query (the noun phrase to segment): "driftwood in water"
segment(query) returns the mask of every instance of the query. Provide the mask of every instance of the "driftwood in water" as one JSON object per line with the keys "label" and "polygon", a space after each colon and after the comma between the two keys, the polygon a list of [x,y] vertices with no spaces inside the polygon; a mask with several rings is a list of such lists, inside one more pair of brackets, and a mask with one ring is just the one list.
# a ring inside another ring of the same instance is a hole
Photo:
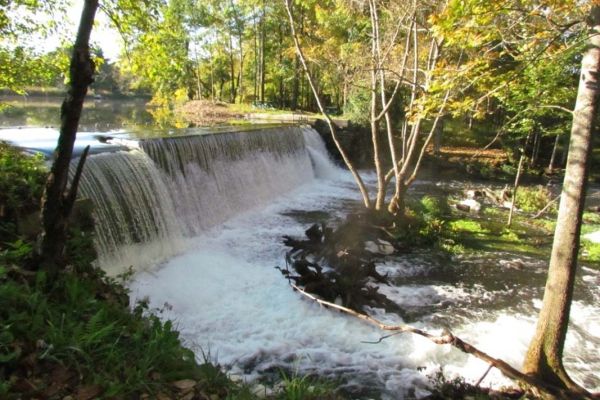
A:
{"label": "driftwood in water", "polygon": [[[599,394],[579,393],[560,388],[541,380],[533,376],[527,375],[512,366],[503,360],[495,358],[480,350],[474,346],[454,335],[449,330],[444,330],[439,336],[407,324],[389,325],[384,323],[376,319],[365,313],[361,313],[349,308],[317,298],[306,291],[297,286],[292,284],[292,288],[309,299],[316,302],[324,307],[334,309],[347,314],[376,326],[381,330],[394,333],[383,336],[376,342],[366,342],[375,344],[394,335],[409,332],[426,338],[434,343],[442,345],[447,343],[463,352],[474,356],[489,364],[490,367],[494,367],[501,371],[505,376],[519,382],[532,390],[542,397],[556,399],[578,399],[591,400],[600,398]],[[481,380],[477,384],[481,384]]]}
{"label": "driftwood in water", "polygon": [[[306,239],[300,239],[284,236],[284,244],[292,249],[286,253],[286,269],[280,269],[283,275],[291,282],[328,301],[344,305],[350,308],[364,311],[366,307],[377,307],[402,315],[402,311],[398,305],[379,292],[375,283],[387,283],[387,277],[378,273],[373,260],[397,249],[392,242],[381,238],[391,239],[386,229],[370,222],[369,218],[362,215],[353,215],[335,231],[323,224],[311,226],[305,233]],[[379,247],[387,251],[379,253],[371,250]],[[369,247],[365,244],[370,242],[375,245]]]}

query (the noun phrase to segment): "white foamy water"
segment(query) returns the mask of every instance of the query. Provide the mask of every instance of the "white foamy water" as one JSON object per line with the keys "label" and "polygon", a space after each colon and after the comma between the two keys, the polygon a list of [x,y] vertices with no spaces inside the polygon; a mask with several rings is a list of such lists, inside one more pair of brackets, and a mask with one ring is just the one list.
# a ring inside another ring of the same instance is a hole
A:
{"label": "white foamy water", "polygon": [[[428,375],[443,367],[445,372],[462,376],[474,383],[488,369],[485,363],[450,347],[436,345],[419,336],[407,334],[391,337],[378,344],[367,344],[363,341],[375,341],[383,334],[378,329],[350,317],[319,307],[292,291],[275,266],[284,266],[285,247],[281,244],[281,235],[288,234],[300,236],[308,226],[288,216],[299,210],[324,210],[341,217],[344,211],[338,204],[359,200],[349,176],[338,171],[338,180],[317,180],[281,197],[266,207],[234,218],[194,239],[193,249],[171,260],[156,270],[137,275],[131,287],[133,296],[138,299],[148,297],[153,308],[165,308],[163,316],[174,320],[184,339],[199,354],[208,352],[232,374],[241,375],[248,380],[285,368],[302,373],[314,373],[337,380],[357,398],[410,398],[427,395]],[[483,285],[467,286],[430,281],[380,289],[406,308],[428,306],[434,310],[412,324],[437,333],[445,327],[493,356],[502,358],[518,368],[535,327],[535,303],[525,295],[522,300],[509,290],[488,291]],[[569,332],[565,353],[565,361],[574,378],[592,390],[600,389],[600,361],[594,350],[598,345],[600,312],[594,304],[575,301],[572,312],[572,328]],[[436,267],[430,264],[419,266],[416,259],[387,260],[380,271],[396,276],[425,274]],[[503,296],[511,297],[515,303],[522,302],[532,313],[521,313],[510,308],[494,310],[494,302]],[[498,387],[512,383],[493,369],[481,385]],[[375,316],[391,323],[402,321],[398,316],[384,314],[382,310],[372,310]],[[597,271],[586,269],[582,282],[597,276]],[[596,285],[587,289],[597,296],[599,292]],[[498,269],[504,274],[501,264]]]}
{"label": "white foamy water", "polygon": [[[173,319],[187,344],[196,350],[199,360],[206,351],[233,374],[252,380],[267,374],[278,374],[280,368],[332,378],[357,398],[412,398],[427,395],[428,375],[443,367],[444,371],[476,382],[488,367],[483,362],[447,346],[436,345],[419,336],[407,334],[390,337],[377,345],[362,342],[378,340],[383,332],[356,319],[324,309],[294,293],[274,266],[284,266],[285,247],[281,244],[281,235],[301,235],[315,217],[325,212],[338,219],[360,200],[350,175],[333,167],[317,134],[309,129],[290,130],[283,137],[277,131],[259,132],[246,137],[235,136],[189,137],[140,142],[133,151],[116,151],[124,148],[99,144],[97,150],[113,152],[90,156],[81,184],[81,192],[96,203],[97,241],[101,264],[115,274],[134,262],[140,271],[131,285],[133,298],[148,297],[152,306],[164,310],[163,317]],[[388,258],[376,268],[397,282],[394,286],[381,286],[380,291],[402,306],[410,317],[412,324],[438,334],[444,327],[488,353],[519,367],[533,333],[545,276],[545,261],[504,252],[438,260],[426,254],[411,254],[399,259]],[[600,310],[600,272],[583,266],[578,278],[565,352],[565,363],[572,376],[590,390],[600,391]],[[3,130],[1,137],[20,143],[25,149],[51,151],[56,131]],[[482,385],[497,387],[512,383],[493,369]],[[399,317],[374,308],[371,314],[388,323],[402,322]],[[78,149],[96,139],[89,133],[78,142]],[[420,181],[418,191],[427,192],[429,186]],[[374,174],[367,174],[367,183],[372,184]]]}

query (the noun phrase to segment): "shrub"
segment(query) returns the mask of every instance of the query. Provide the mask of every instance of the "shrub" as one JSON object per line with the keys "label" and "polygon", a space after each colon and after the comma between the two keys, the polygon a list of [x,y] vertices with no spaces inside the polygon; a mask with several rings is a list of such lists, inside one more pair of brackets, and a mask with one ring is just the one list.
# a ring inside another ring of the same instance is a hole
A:
{"label": "shrub", "polygon": [[351,91],[343,113],[348,117],[351,122],[357,125],[368,125],[370,121],[370,92],[366,89],[360,88],[356,88]]}
{"label": "shrub", "polygon": [[533,187],[522,187],[518,189],[516,203],[516,207],[526,212],[537,212],[544,208],[552,199],[552,194],[545,186],[540,185]]}
{"label": "shrub", "polygon": [[16,234],[20,218],[32,212],[39,210],[41,197],[47,172],[42,154],[33,156],[24,154],[17,149],[3,142],[0,142],[0,220],[0,232],[5,239],[16,240]]}

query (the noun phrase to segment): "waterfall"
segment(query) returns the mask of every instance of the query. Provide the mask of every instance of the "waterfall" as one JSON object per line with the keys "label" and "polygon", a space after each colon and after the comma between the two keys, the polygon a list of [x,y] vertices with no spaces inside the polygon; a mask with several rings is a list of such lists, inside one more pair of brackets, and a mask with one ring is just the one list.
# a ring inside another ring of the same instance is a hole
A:
{"label": "waterfall", "polygon": [[315,178],[330,178],[339,171],[330,160],[322,140],[313,129],[300,127],[280,127],[243,132],[197,135],[140,140],[136,149],[93,155],[89,157],[80,185],[80,196],[91,199],[95,203],[96,243],[100,265],[110,274],[121,272],[129,266],[140,269],[163,261],[184,249],[188,240],[209,228],[222,223],[239,213],[267,204],[273,199]]}

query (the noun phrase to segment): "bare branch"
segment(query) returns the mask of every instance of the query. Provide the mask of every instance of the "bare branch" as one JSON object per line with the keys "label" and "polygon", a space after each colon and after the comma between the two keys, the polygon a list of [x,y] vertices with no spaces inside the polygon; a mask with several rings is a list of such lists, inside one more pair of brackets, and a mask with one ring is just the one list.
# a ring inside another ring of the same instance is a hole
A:
{"label": "bare branch", "polygon": [[[528,375],[526,375],[503,360],[494,358],[465,341],[453,335],[450,331],[444,330],[441,335],[432,334],[424,330],[406,324],[388,325],[366,314],[360,313],[346,307],[320,299],[305,291],[299,287],[290,283],[292,288],[305,297],[327,308],[334,309],[376,326],[383,331],[392,331],[398,334],[409,332],[426,338],[434,343],[442,345],[447,343],[465,353],[470,354],[482,360],[501,371],[504,375],[519,382],[560,399],[575,399],[575,398],[592,400],[594,397],[587,397],[579,393],[574,393],[554,386]],[[379,341],[391,336],[392,335],[388,335]]]}
{"label": "bare branch", "polygon": [[542,108],[555,109],[563,111],[568,113],[572,115],[573,113],[573,111],[565,107],[556,105],[540,105],[536,107],[538,108]]}
{"label": "bare branch", "polygon": [[351,161],[338,139],[335,126],[331,118],[323,106],[318,92],[315,86],[314,81],[307,64],[306,59],[302,50],[296,30],[291,7],[291,0],[283,0],[289,20],[290,28],[296,51],[303,67],[306,76],[321,114],[323,115],[330,130],[333,140],[345,163],[353,176],[362,195],[364,204],[368,208],[370,208],[371,204],[368,191],[360,175],[354,167]]}

